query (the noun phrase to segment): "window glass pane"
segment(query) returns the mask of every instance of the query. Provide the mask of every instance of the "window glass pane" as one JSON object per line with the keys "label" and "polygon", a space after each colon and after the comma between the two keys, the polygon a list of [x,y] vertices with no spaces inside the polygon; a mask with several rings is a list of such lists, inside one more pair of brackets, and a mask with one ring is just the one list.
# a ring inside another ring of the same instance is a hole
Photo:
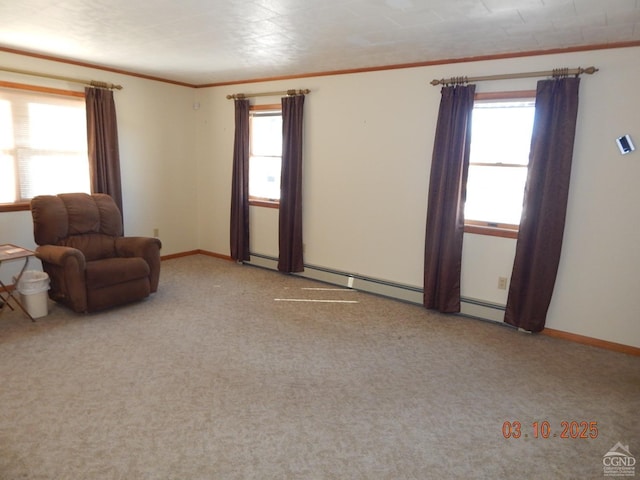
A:
{"label": "window glass pane", "polygon": [[282,117],[280,113],[272,114],[255,114],[252,116],[251,143],[251,154],[257,156],[282,156]]}
{"label": "window glass pane", "polygon": [[249,183],[249,197],[278,201],[280,198],[280,186],[282,143],[282,113],[278,110],[256,110],[251,113],[250,136]]}
{"label": "window glass pane", "polygon": [[11,104],[9,101],[0,99],[0,203],[13,203],[16,197],[15,164],[12,150],[13,148],[13,130]]}
{"label": "window glass pane", "polygon": [[522,202],[527,173],[527,168],[523,167],[485,166],[470,165],[467,183],[467,193],[465,207],[465,219],[515,225],[519,224],[522,211]]}
{"label": "window glass pane", "polygon": [[14,157],[0,153],[0,203],[11,203],[15,201],[16,195],[16,188],[14,162]]}
{"label": "window glass pane", "polygon": [[280,199],[280,184],[281,162],[281,157],[266,157],[254,156],[250,157],[249,172],[249,192],[250,196],[274,200]]}
{"label": "window glass pane", "polygon": [[479,102],[474,105],[472,120],[472,129],[470,159],[470,163],[514,163],[527,165],[528,161],[535,108],[533,102],[526,102],[499,102],[485,103]]}
{"label": "window glass pane", "polygon": [[4,150],[13,148],[14,140],[13,126],[12,117],[11,104],[9,101],[0,99],[0,150]]}
{"label": "window glass pane", "polygon": [[54,105],[39,103],[29,103],[29,130],[30,136],[29,143],[32,148],[39,149],[77,151],[86,147],[86,115],[84,109],[70,106]]}
{"label": "window glass pane", "polygon": [[37,195],[73,192],[90,192],[90,183],[86,129],[86,119],[85,100],[81,97],[12,89],[0,88],[0,203],[9,203],[27,201]]}
{"label": "window glass pane", "polygon": [[31,154],[24,157],[19,154],[19,163],[20,177],[29,180],[22,183],[22,198],[32,198],[37,195],[79,192],[89,193],[89,169],[86,155],[76,154],[43,155]]}
{"label": "window glass pane", "polygon": [[477,221],[502,224],[519,225],[522,211],[523,198],[535,111],[535,99],[501,100],[479,101],[474,104],[471,135],[470,166],[466,188],[465,219]]}

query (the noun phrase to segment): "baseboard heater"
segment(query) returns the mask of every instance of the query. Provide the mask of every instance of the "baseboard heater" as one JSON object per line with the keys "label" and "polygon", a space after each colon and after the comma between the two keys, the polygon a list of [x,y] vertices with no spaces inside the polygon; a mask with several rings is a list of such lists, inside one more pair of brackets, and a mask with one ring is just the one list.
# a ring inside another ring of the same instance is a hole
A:
{"label": "baseboard heater", "polygon": [[[423,301],[423,289],[419,287],[387,281],[313,265],[305,264],[305,271],[295,275],[334,285],[383,296],[415,304],[422,305]],[[461,297],[461,315],[465,316],[502,323],[503,321],[505,306],[471,298]],[[273,270],[277,270],[278,259],[267,255],[251,253],[249,261],[243,263]]]}

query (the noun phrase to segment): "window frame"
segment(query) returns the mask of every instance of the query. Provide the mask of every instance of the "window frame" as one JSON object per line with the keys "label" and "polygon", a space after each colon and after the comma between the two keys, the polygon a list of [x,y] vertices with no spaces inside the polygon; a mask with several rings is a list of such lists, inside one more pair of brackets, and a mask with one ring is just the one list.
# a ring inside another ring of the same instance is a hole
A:
{"label": "window frame", "polygon": [[[83,91],[77,91],[32,85],[6,81],[0,81],[0,87],[5,88],[37,93],[50,94],[85,99],[85,95]],[[25,211],[30,211],[30,201],[17,201],[19,202],[4,203],[0,203],[0,213],[6,212]]]}
{"label": "window frame", "polygon": [[[253,196],[249,195],[249,205],[252,206],[279,209],[280,203],[280,199],[275,200],[262,197]],[[272,104],[250,105],[250,117],[253,116],[253,112],[278,112],[282,115],[282,103],[275,103],[277,104]],[[252,122],[250,119],[250,146],[249,157],[251,157],[251,134]]]}
{"label": "window frame", "polygon": [[[464,225],[464,233],[468,233],[506,238],[517,239],[520,225],[508,224],[488,221],[468,220],[465,216]],[[476,101],[507,100],[524,100],[535,99],[536,95],[536,90],[521,90],[517,91],[506,91],[498,92],[476,93],[474,97],[474,106]],[[513,167],[513,164],[491,164],[491,166],[498,166]],[[478,163],[474,162],[475,165],[483,165]],[[528,169],[528,165],[522,167]]]}

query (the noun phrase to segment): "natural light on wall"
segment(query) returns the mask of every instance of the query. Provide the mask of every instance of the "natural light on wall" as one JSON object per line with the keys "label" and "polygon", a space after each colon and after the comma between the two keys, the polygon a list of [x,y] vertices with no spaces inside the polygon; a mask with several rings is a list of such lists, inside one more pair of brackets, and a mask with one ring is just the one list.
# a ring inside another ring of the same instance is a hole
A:
{"label": "natural light on wall", "polygon": [[26,201],[37,195],[71,192],[90,192],[90,187],[87,148],[85,107],[83,98],[63,97],[52,95],[40,95],[36,101],[32,92],[4,91],[0,93],[0,203],[10,203]]}
{"label": "natural light on wall", "polygon": [[477,101],[473,108],[469,175],[467,182],[467,193],[465,207],[465,220],[472,220],[498,224],[519,225],[522,209],[522,202],[527,170],[535,109],[534,100],[524,101]]}

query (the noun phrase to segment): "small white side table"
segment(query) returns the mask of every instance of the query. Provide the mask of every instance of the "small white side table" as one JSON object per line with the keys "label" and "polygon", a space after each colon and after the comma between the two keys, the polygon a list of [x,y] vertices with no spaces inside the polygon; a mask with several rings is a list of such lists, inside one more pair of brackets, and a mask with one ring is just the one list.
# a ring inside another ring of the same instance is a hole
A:
{"label": "small white side table", "polygon": [[[35,252],[21,247],[10,244],[2,244],[0,247],[0,268],[3,262],[24,259],[24,263],[18,275],[15,279],[15,288],[19,283],[21,278],[27,266],[30,257],[35,256]],[[0,313],[3,312],[5,307],[9,307],[12,311],[14,308],[9,301],[11,300],[34,322],[36,321],[22,304],[19,299],[14,296],[13,289],[9,289],[0,279]]]}

